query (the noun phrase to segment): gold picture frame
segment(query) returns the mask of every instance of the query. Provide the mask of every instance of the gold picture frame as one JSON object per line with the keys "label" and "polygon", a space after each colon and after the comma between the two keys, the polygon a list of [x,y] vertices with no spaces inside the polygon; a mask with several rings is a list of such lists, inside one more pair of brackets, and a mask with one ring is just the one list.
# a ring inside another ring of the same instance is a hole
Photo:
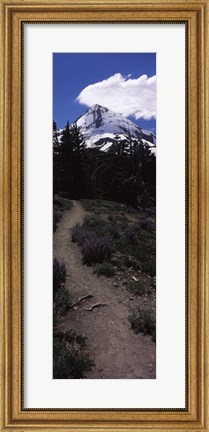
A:
{"label": "gold picture frame", "polygon": [[[209,431],[208,391],[209,385],[208,364],[209,360],[208,351],[208,266],[209,190],[208,176],[209,158],[209,32],[209,0],[184,1],[138,0],[129,2],[125,0],[23,0],[1,0],[1,129],[1,209],[2,213],[1,234],[1,349],[1,431],[10,431],[75,431],[89,432],[97,430],[101,432],[149,430],[159,432],[163,430],[172,431]],[[23,128],[22,109],[22,23],[35,22],[52,22],[153,22],[183,22],[187,24],[188,35],[187,92],[188,182],[187,225],[188,234],[187,267],[188,271],[187,322],[187,408],[182,410],[96,410],[86,410],[22,409],[23,384],[22,293],[22,212],[21,208],[22,160],[22,132]]]}

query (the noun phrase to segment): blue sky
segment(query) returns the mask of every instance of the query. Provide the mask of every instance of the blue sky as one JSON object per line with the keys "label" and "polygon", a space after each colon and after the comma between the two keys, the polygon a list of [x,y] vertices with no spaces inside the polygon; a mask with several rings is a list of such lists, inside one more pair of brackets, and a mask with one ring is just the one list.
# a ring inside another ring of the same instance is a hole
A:
{"label": "blue sky", "polygon": [[[117,110],[140,126],[151,130],[156,128],[156,121],[154,117],[148,120],[138,117],[143,113],[147,119],[152,111],[151,107],[153,95],[156,92],[154,87],[156,83],[148,79],[156,75],[156,57],[155,53],[53,53],[53,119],[56,121],[58,128],[63,128],[67,121],[72,122],[82,115],[91,104],[98,103],[113,110],[114,105],[118,100]],[[152,93],[147,96],[142,100],[141,95],[146,93],[146,89],[152,89]],[[133,105],[140,108],[138,112],[131,112],[134,110]],[[143,75],[147,75],[148,81],[146,77],[139,79]],[[121,87],[123,90],[123,96],[121,92]]]}

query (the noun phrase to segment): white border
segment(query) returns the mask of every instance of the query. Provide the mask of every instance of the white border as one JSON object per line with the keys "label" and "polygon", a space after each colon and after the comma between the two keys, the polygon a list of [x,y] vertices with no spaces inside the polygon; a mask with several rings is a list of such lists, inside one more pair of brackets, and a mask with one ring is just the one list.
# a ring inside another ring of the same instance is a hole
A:
{"label": "white border", "polygon": [[[185,25],[152,24],[140,25],[84,25],[41,25],[26,24],[25,32],[24,57],[25,61],[24,72],[25,97],[24,104],[25,119],[24,123],[25,163],[25,231],[24,235],[25,251],[25,274],[24,278],[25,290],[25,382],[24,386],[25,398],[25,408],[185,408],[185,402],[185,160]],[[157,380],[52,380],[52,139],[52,52],[157,52],[157,58],[157,262]]]}

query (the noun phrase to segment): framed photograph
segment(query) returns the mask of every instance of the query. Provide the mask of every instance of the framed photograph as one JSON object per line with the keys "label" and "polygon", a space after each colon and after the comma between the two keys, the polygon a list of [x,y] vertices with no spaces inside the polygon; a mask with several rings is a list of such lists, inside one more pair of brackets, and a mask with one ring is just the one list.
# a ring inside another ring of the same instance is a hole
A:
{"label": "framed photograph", "polygon": [[2,55],[1,66],[1,207],[2,213],[1,236],[1,314],[2,318],[1,375],[1,430],[37,431],[55,430],[102,431],[151,430],[208,431],[208,261],[208,124],[208,35],[209,1],[162,2],[155,0],[130,2],[110,0],[56,1],[1,0]]}

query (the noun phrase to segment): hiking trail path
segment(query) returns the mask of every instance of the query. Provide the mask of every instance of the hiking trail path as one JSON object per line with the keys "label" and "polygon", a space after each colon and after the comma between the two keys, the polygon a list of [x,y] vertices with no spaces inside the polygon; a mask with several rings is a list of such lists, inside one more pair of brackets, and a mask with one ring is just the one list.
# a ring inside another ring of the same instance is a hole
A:
{"label": "hiking trail path", "polygon": [[[67,271],[66,288],[69,289],[73,304],[81,297],[89,295],[94,296],[81,302],[68,312],[60,326],[63,331],[74,330],[77,334],[81,334],[87,337],[87,345],[89,354],[95,364],[91,371],[86,375],[86,379],[136,379],[142,378],[146,379],[155,378],[156,374],[155,357],[155,345],[149,336],[145,336],[141,333],[135,334],[131,328],[128,319],[130,313],[130,309],[128,300],[130,295],[124,287],[115,287],[112,280],[102,276],[99,277],[93,273],[93,268],[82,265],[82,258],[79,246],[71,241],[71,230],[76,223],[82,224],[84,218],[88,213],[84,209],[79,201],[73,201],[73,206],[71,210],[65,210],[61,220],[54,235],[54,257],[65,264]],[[98,303],[103,306],[96,306],[91,311],[91,306]]]}

